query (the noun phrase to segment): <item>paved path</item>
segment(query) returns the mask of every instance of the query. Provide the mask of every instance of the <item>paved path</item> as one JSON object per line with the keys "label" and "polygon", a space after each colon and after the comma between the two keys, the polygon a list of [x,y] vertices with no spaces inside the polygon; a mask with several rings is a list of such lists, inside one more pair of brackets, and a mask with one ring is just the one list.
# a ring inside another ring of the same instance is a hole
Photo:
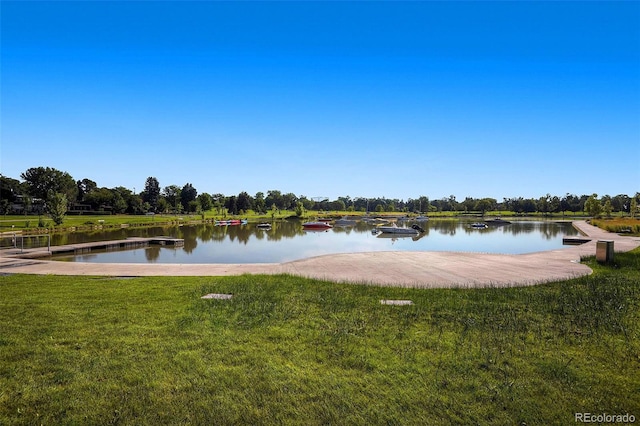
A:
{"label": "paved path", "polygon": [[326,255],[278,264],[109,264],[50,261],[1,257],[0,262],[0,273],[113,276],[215,276],[249,274],[276,274],[285,273],[340,282],[426,288],[449,287],[523,286],[591,274],[590,268],[579,263],[581,256],[596,255],[596,240],[613,240],[615,251],[628,251],[640,246],[640,237],[623,237],[603,231],[582,221],[578,221],[573,224],[593,241],[577,246],[568,246],[557,250],[517,255],[450,252],[378,252]]}

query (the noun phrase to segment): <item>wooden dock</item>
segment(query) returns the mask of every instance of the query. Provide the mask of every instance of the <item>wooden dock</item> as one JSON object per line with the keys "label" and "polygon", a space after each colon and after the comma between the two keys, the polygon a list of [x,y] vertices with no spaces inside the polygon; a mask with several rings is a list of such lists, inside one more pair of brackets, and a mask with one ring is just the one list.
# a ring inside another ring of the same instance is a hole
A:
{"label": "wooden dock", "polygon": [[170,246],[180,247],[184,245],[184,239],[161,236],[159,237],[133,237],[122,240],[118,240],[91,242],[56,246],[32,248],[22,250],[18,248],[5,250],[2,253],[3,257],[33,258],[39,258],[65,254],[72,255],[78,255],[90,253],[94,251],[112,251],[147,247],[151,245]]}
{"label": "wooden dock", "polygon": [[586,243],[592,241],[592,238],[587,237],[583,236],[566,236],[564,237],[563,238],[563,245],[581,245]]}

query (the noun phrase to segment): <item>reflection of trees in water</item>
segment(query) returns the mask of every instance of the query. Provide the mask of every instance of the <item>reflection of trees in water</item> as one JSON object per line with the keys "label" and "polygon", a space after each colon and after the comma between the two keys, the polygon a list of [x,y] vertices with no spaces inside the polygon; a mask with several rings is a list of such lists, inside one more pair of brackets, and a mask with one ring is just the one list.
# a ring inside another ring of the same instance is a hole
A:
{"label": "reflection of trees in water", "polygon": [[272,230],[267,237],[269,241],[278,241],[284,239],[289,239],[299,235],[303,235],[304,233],[301,223],[298,221],[287,221],[281,222],[274,223]]}
{"label": "reflection of trees in water", "polygon": [[246,245],[250,238],[253,233],[253,229],[251,229],[247,226],[239,225],[234,226],[229,226],[227,231],[227,235],[232,242],[237,240],[240,243]]}
{"label": "reflection of trees in water", "polygon": [[215,227],[214,225],[204,225],[200,227],[199,228],[200,231],[199,236],[201,240],[201,241],[206,242],[211,241],[213,237],[214,233]]}
{"label": "reflection of trees in water", "polygon": [[184,243],[183,250],[187,253],[192,253],[195,248],[196,248],[198,244],[197,240],[200,226],[184,226],[179,228],[179,238],[184,239]]}
{"label": "reflection of trees in water", "polygon": [[61,234],[54,234],[51,241],[52,245],[75,244],[79,243],[114,240],[122,240],[131,237],[152,237],[164,235],[168,235],[175,236],[175,231],[171,231],[177,227],[151,227],[147,228],[127,227],[129,228],[105,229],[98,229],[89,231],[73,232]]}
{"label": "reflection of trees in water", "polygon": [[145,256],[148,262],[155,262],[159,258],[161,247],[159,246],[151,246],[147,248],[146,248],[144,252],[145,252]]}

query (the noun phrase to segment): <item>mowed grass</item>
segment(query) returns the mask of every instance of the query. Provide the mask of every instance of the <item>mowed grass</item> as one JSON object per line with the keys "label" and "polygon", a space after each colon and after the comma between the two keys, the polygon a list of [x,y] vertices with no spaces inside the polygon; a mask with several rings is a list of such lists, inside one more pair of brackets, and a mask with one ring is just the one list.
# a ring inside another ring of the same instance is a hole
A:
{"label": "mowed grass", "polygon": [[[35,424],[301,424],[438,424],[572,424],[576,412],[640,415],[640,249],[630,253],[616,255],[616,266],[601,266],[588,259],[596,272],[590,277],[526,288],[425,290],[337,284],[288,276],[120,278],[13,275],[0,277],[0,425]],[[412,306],[381,306],[380,299],[411,299]],[[234,294],[232,300],[202,300],[201,296],[208,293]]]}

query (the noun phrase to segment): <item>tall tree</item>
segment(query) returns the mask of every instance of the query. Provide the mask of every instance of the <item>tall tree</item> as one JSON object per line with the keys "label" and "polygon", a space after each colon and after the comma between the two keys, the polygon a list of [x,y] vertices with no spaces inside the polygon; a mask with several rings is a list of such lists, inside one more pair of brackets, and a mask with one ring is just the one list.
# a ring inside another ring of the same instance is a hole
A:
{"label": "tall tree", "polygon": [[158,201],[160,194],[160,186],[158,180],[154,177],[148,177],[146,180],[144,189],[141,196],[143,202],[148,202],[154,212],[158,205]]}
{"label": "tall tree", "polygon": [[206,193],[203,193],[198,195],[197,200],[200,204],[200,206],[203,212],[207,212],[213,208],[213,204],[212,199],[210,194]]}
{"label": "tall tree", "polygon": [[181,188],[176,185],[171,185],[164,188],[163,193],[170,207],[178,211],[178,205],[180,200]]}
{"label": "tall tree", "polygon": [[65,194],[59,193],[50,193],[47,198],[47,209],[52,219],[56,225],[62,224],[67,211],[67,199]]}
{"label": "tall tree", "polygon": [[247,192],[243,191],[238,196],[236,200],[236,205],[239,212],[241,210],[245,212],[251,209],[252,209],[252,201],[251,197]]}
{"label": "tall tree", "polygon": [[22,195],[24,191],[23,185],[16,179],[9,178],[4,176],[0,174],[0,199],[10,202],[14,201],[18,195]]}
{"label": "tall tree", "polygon": [[474,207],[475,210],[478,210],[482,212],[483,217],[486,211],[494,209],[495,206],[497,202],[498,201],[492,198],[484,198],[479,200],[478,200],[475,206]]}
{"label": "tall tree", "polygon": [[43,200],[47,200],[49,195],[60,193],[65,195],[68,202],[77,198],[78,188],[76,182],[69,173],[58,170],[54,168],[46,167],[37,167],[26,170],[21,176],[26,183],[29,194],[35,197]]}
{"label": "tall tree", "polygon": [[257,192],[254,198],[254,209],[257,213],[261,214],[266,212],[266,206],[264,197],[264,193],[260,192]]}
{"label": "tall tree", "polygon": [[78,190],[77,201],[83,201],[85,196],[91,192],[97,189],[97,185],[95,181],[86,178],[77,181],[77,186]]}
{"label": "tall tree", "polygon": [[281,193],[281,191],[277,190],[269,190],[266,197],[265,202],[267,208],[271,208],[274,204],[277,209],[284,209],[284,199]]}
{"label": "tall tree", "polygon": [[226,198],[225,206],[226,208],[229,213],[233,215],[238,215],[237,198],[236,196],[230,196]]}
{"label": "tall tree", "polygon": [[192,211],[190,209],[190,203],[196,200],[197,196],[197,191],[191,183],[186,183],[183,187],[181,191],[180,196],[181,204],[186,212]]}
{"label": "tall tree", "polygon": [[602,210],[602,206],[600,202],[597,198],[597,194],[594,193],[589,197],[585,203],[584,207],[590,216],[597,217],[601,214]]}

